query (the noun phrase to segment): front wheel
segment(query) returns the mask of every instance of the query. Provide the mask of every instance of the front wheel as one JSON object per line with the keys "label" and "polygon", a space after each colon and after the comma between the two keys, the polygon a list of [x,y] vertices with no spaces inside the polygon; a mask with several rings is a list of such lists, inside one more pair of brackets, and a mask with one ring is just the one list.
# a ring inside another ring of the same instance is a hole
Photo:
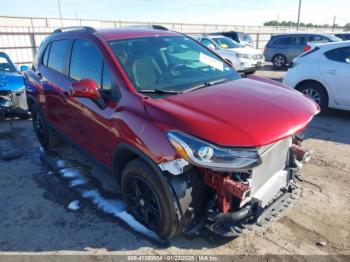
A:
{"label": "front wheel", "polygon": [[166,239],[168,240],[174,238],[178,232],[178,221],[174,201],[169,186],[166,181],[159,177],[156,173],[150,166],[140,159],[135,159],[128,163],[122,172],[121,183],[122,194],[128,212],[137,220],[144,225],[144,226],[158,234],[162,239]]}
{"label": "front wheel", "polygon": [[325,111],[328,107],[328,97],[327,93],[322,85],[318,83],[314,82],[309,82],[300,86],[298,89],[300,92],[309,97],[317,103],[320,107],[322,111]]}

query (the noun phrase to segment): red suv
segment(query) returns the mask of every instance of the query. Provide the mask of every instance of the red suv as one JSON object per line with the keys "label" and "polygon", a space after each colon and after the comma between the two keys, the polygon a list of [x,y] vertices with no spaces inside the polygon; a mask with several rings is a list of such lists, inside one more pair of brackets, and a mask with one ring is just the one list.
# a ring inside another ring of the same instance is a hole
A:
{"label": "red suv", "polygon": [[300,163],[308,157],[307,152],[301,148],[298,133],[303,130],[319,110],[315,103],[301,94],[279,83],[257,77],[243,78],[222,58],[186,35],[168,30],[134,28],[98,30],[88,27],[58,29],[45,39],[39,49],[34,70],[27,73],[28,82],[26,89],[28,104],[32,113],[34,130],[42,146],[47,150],[51,149],[59,137],[71,142],[94,159],[103,164],[120,183],[127,210],[139,221],[165,239],[171,239],[179,233],[194,234],[205,228],[220,236],[237,236],[248,226],[262,222],[289,204],[298,191],[294,179]]}

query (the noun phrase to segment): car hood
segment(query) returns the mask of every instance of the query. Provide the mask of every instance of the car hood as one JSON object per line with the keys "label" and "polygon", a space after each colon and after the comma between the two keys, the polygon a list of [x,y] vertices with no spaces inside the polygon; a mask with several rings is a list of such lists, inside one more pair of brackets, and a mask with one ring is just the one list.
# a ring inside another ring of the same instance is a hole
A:
{"label": "car hood", "polygon": [[24,76],[16,72],[1,72],[0,75],[0,90],[13,91],[15,91],[19,89],[24,87]]}
{"label": "car hood", "polygon": [[160,99],[147,99],[145,103],[145,109],[152,119],[165,129],[178,130],[206,140],[218,145],[229,146],[249,147],[266,145],[292,135],[305,128],[315,114],[319,112],[318,106],[308,98],[296,91],[280,84],[274,84],[270,81],[261,81],[245,78],[189,92]]}
{"label": "car hood", "polygon": [[244,54],[253,55],[262,54],[262,52],[256,49],[248,47],[244,47],[240,48],[232,48],[227,50],[230,50],[236,53],[240,54]]}

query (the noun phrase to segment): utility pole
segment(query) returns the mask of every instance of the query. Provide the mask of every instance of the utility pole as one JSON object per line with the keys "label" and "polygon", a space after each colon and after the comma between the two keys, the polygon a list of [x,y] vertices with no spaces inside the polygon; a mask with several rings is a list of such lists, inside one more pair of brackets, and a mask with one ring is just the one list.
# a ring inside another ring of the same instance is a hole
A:
{"label": "utility pole", "polygon": [[298,14],[297,25],[297,32],[299,29],[300,19],[301,5],[301,0],[299,0]]}
{"label": "utility pole", "polygon": [[332,33],[334,31],[335,27],[336,16],[334,16],[332,29]]}
{"label": "utility pole", "polygon": [[59,15],[60,16],[61,26],[63,27],[62,13],[61,10],[60,0],[58,0]]}

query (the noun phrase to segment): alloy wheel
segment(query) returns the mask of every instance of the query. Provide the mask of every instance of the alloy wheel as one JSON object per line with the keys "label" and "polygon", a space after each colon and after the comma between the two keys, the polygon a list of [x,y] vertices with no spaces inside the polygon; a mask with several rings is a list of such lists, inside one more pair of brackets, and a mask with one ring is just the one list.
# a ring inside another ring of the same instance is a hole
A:
{"label": "alloy wheel", "polygon": [[283,56],[279,55],[275,57],[274,60],[274,65],[278,67],[280,67],[284,66],[285,62],[285,60]]}
{"label": "alloy wheel", "polygon": [[320,93],[316,90],[312,88],[306,88],[300,91],[302,92],[302,93],[307,96],[314,100],[319,106],[321,103],[321,97]]}
{"label": "alloy wheel", "polygon": [[131,214],[139,221],[144,224],[148,227],[152,229],[156,228],[160,223],[161,219],[161,215],[159,202],[157,197],[154,191],[147,181],[146,181],[140,177],[134,177],[128,181],[127,188],[127,206]]}

